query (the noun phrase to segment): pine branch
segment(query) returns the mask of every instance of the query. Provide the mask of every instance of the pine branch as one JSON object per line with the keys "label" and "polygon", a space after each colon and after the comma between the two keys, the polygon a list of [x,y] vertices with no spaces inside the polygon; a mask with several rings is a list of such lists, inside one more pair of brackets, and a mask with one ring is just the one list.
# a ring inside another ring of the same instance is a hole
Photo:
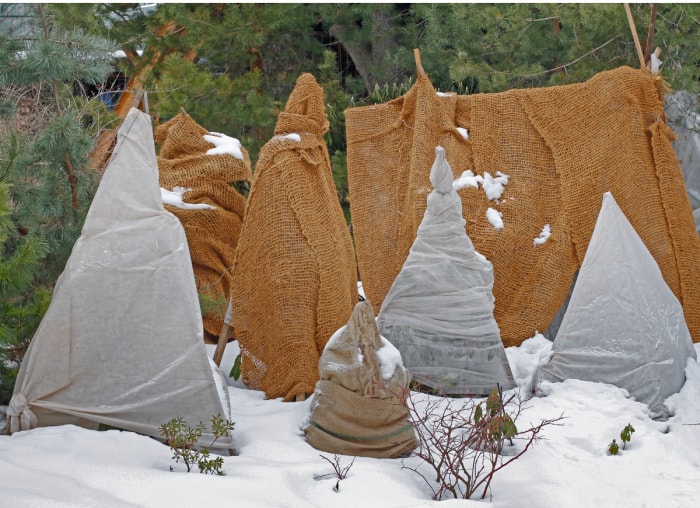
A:
{"label": "pine branch", "polygon": [[620,37],[618,34],[601,45],[576,59],[572,61],[567,63],[545,71],[535,74],[536,75],[548,74],[556,72],[562,70],[566,71],[567,68],[572,66],[587,57],[595,53],[609,44]]}

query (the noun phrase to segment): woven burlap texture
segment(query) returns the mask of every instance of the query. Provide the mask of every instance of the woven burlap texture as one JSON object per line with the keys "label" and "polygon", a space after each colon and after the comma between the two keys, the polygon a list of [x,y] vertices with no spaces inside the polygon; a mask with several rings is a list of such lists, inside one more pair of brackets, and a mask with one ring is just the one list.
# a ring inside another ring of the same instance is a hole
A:
{"label": "woven burlap texture", "polygon": [[[408,395],[411,376],[403,365],[397,364],[393,372],[382,373],[386,366],[381,365],[377,351],[384,347],[394,347],[384,343],[379,333],[371,304],[366,300],[356,304],[347,325],[332,337],[320,358],[319,367],[319,380],[316,385],[309,423],[304,430],[307,442],[317,449],[336,454],[382,458],[394,458],[408,453],[417,446],[416,437],[404,399]],[[400,358],[399,351],[394,352]]]}
{"label": "woven burlap texture", "polygon": [[242,160],[228,154],[207,155],[207,151],[215,146],[204,139],[209,132],[186,113],[180,113],[169,121],[158,126],[155,131],[155,140],[161,145],[158,160],[160,186],[169,190],[179,186],[190,190],[182,196],[187,203],[205,203],[213,207],[209,209],[183,209],[169,205],[165,205],[168,210],[178,217],[185,229],[198,291],[219,304],[203,314],[204,338],[207,343],[216,343],[221,330],[231,288],[232,272],[236,249],[244,217],[246,198],[231,185],[236,182],[248,182],[252,180],[251,164],[246,150],[241,147]]}
{"label": "woven burlap texture", "polygon": [[238,244],[231,295],[233,324],[242,352],[242,379],[248,387],[263,390],[269,398],[282,397],[288,402],[303,394],[311,394],[318,378],[319,357],[331,335],[347,322],[357,300],[357,271],[352,241],[338,199],[324,136],[328,129],[322,90],[311,74],[303,74],[299,78],[277,123],[274,136],[261,149],[248,200],[245,219]]}
{"label": "woven burlap texture", "polygon": [[[469,169],[478,175],[504,173],[510,178],[498,202],[487,199],[481,187],[460,189],[467,232],[477,250],[494,264],[495,315],[505,346],[513,346],[545,329],[570,290],[571,282],[584,257],[606,190],[610,191],[658,263],[667,284],[681,302],[694,341],[700,341],[700,245],[679,166],[670,142],[675,136],[665,124],[662,79],[646,71],[623,67],[597,74],[585,83],[469,96],[437,94],[428,78],[422,76],[405,96],[384,104],[346,109],[348,181],[358,264],[365,292],[378,311],[413,242],[426,207],[426,196],[430,191],[429,174],[436,145],[443,146],[456,178]],[[504,229],[495,229],[485,215],[489,206],[502,214]],[[548,223],[552,234],[544,244],[536,246],[533,241]]]}

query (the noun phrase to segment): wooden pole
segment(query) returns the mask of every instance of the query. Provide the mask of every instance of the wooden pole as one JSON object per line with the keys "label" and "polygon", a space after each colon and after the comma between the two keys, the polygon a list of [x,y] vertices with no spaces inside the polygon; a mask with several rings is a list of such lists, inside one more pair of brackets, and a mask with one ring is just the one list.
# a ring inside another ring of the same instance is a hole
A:
{"label": "wooden pole", "polygon": [[224,323],[222,329],[218,338],[217,345],[212,359],[216,364],[219,367],[227,344],[230,333],[231,325],[225,322]]}
{"label": "wooden pole", "polygon": [[418,74],[419,77],[422,78],[426,77],[426,74],[421,63],[420,52],[418,48],[414,48],[414,57],[416,62],[416,66]]}
{"label": "wooden pole", "polygon": [[645,58],[645,62],[649,62],[651,57],[653,41],[653,38],[655,30],[655,23],[657,12],[657,8],[656,3],[651,3],[651,11],[644,54]]}
{"label": "wooden pole", "polygon": [[624,3],[624,6],[636,48],[640,62],[641,69],[646,67],[644,55],[632,15],[629,5],[629,3]]}

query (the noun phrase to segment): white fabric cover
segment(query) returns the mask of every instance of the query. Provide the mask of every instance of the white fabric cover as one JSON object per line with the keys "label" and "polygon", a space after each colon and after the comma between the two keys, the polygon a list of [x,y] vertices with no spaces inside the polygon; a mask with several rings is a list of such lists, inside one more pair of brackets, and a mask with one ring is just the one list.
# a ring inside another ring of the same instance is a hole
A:
{"label": "white fabric cover", "polygon": [[476,251],[466,232],[460,197],[453,188],[453,175],[442,147],[438,146],[429,178],[435,189],[428,195],[426,211],[406,260],[382,304],[377,321],[380,333],[400,350],[404,363],[416,381],[443,394],[458,395],[488,395],[499,382],[503,389],[511,389],[515,384],[500,336],[499,328],[493,316],[494,300],[492,289],[494,277],[492,264]]}
{"label": "white fabric cover", "polygon": [[[686,91],[679,91],[665,97],[665,111],[668,123],[678,138],[672,144],[681,168],[697,231],[700,236],[700,117],[698,99],[698,94],[692,94]],[[550,323],[544,334],[549,340],[554,340],[569,301],[570,294]]]}
{"label": "white fabric cover", "polygon": [[550,361],[538,371],[537,379],[552,381],[560,381],[570,378],[611,384],[627,390],[633,398],[648,405],[655,416],[661,416],[666,412],[662,402],[681,388],[685,380],[686,359],[696,357],[690,334],[686,325],[681,305],[664,280],[656,262],[610,193],[605,193],[601,209],[566,312],[554,342]]}
{"label": "white fabric cover", "polygon": [[685,91],[679,91],[665,98],[665,110],[669,123],[678,139],[672,143],[682,170],[687,192],[693,212],[697,231],[700,236],[700,117],[698,101],[698,95],[689,93]]}
{"label": "white fabric cover", "polygon": [[[159,426],[178,416],[193,426],[218,414],[230,419],[230,405],[225,382],[217,382],[205,347],[197,292],[184,230],[176,217],[164,209],[161,199],[154,143],[150,117],[133,108],[120,128],[116,146],[90,208],[80,237],[75,244],[64,271],[57,281],[50,306],[38,328],[21,365],[8,412],[9,432],[47,425],[74,424],[95,428],[101,423],[159,438]],[[218,441],[215,447],[232,448],[233,440],[229,438]],[[200,442],[209,446],[213,436],[207,435]]]}

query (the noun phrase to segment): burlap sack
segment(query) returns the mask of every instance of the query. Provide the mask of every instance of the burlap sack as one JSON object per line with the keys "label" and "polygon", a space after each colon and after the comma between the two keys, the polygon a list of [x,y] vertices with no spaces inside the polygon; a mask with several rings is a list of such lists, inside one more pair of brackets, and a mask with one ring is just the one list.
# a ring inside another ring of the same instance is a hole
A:
{"label": "burlap sack", "polygon": [[[428,78],[421,78],[405,96],[385,104],[349,109],[345,112],[348,146],[348,181],[359,270],[365,292],[377,311],[409,251],[424,212],[429,188],[428,178],[435,146],[443,146],[456,178],[468,169],[479,175],[505,173],[510,180],[498,202],[487,199],[481,188],[460,189],[467,232],[477,250],[494,264],[495,317],[505,346],[518,345],[537,331],[544,331],[568,294],[573,276],[582,262],[600,207],[603,193],[610,190],[656,260],[668,285],[683,304],[686,321],[695,341],[700,340],[700,245],[679,166],[670,143],[674,135],[664,122],[662,81],[649,72],[625,67],[601,73],[581,84],[465,96],[436,94]],[[485,216],[489,207],[501,212],[505,228],[497,230]],[[534,245],[533,240],[547,223],[553,233],[543,245]],[[468,140],[457,128],[468,131]]]}
{"label": "burlap sack", "polygon": [[357,276],[353,245],[339,202],[331,171],[330,161],[323,136],[328,130],[322,91],[311,74],[303,74],[299,79],[277,124],[274,137],[261,149],[248,201],[245,221],[238,244],[232,291],[232,322],[242,351],[242,377],[247,386],[264,391],[269,398],[283,397],[288,402],[298,395],[312,393],[318,377],[318,359],[330,336],[347,321],[357,300]]}
{"label": "burlap sack", "polygon": [[[407,454],[417,446],[414,429],[410,421],[409,412],[401,399],[407,394],[411,376],[400,361],[400,355],[386,339],[381,339],[374,317],[372,306],[367,300],[357,303],[348,323],[331,338],[322,355],[319,364],[320,379],[316,385],[309,423],[304,430],[307,442],[317,449],[331,453],[382,458],[393,458]],[[384,347],[391,349],[394,354],[384,358],[383,366],[377,352]],[[398,363],[392,365],[389,358],[398,358]]]}
{"label": "burlap sack", "polygon": [[165,208],[176,215],[183,225],[186,233],[198,291],[220,304],[203,312],[204,340],[215,344],[221,331],[231,286],[232,268],[245,210],[246,198],[231,185],[235,182],[252,181],[251,166],[247,151],[242,148],[243,160],[228,154],[207,155],[207,151],[215,146],[204,139],[209,132],[198,124],[187,114],[181,113],[169,121],[157,127],[155,131],[156,142],[161,144],[158,160],[160,186],[169,190],[179,186],[190,190],[182,196],[187,203],[206,203],[214,208],[208,209],[186,210],[169,205]]}

